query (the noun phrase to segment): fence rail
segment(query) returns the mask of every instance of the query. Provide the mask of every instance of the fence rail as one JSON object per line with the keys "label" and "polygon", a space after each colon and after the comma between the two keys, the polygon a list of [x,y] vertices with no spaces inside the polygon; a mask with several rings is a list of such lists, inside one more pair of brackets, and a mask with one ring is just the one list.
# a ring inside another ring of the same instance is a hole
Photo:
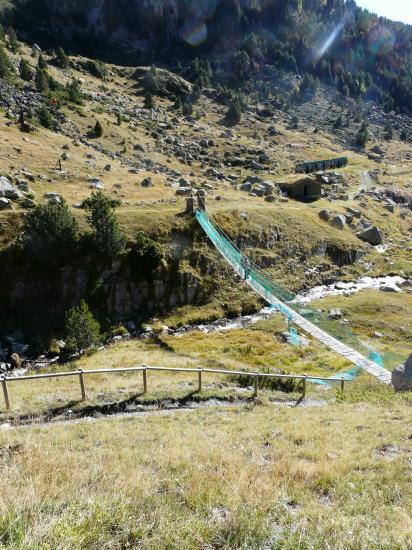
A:
{"label": "fence rail", "polygon": [[290,374],[283,374],[241,371],[215,369],[201,368],[203,367],[192,368],[156,367],[146,366],[137,367],[110,369],[84,370],[80,369],[75,371],[35,375],[29,375],[17,377],[12,377],[2,376],[1,381],[6,410],[11,410],[11,402],[9,390],[9,384],[25,381],[47,379],[71,377],[78,377],[79,380],[82,402],[87,400],[85,377],[88,375],[105,374],[115,374],[133,372],[142,372],[143,378],[143,394],[148,394],[148,372],[151,371],[197,373],[198,379],[198,392],[202,391],[203,374],[219,374],[229,376],[242,376],[253,377],[254,383],[254,388],[253,397],[257,397],[259,378],[266,378],[281,379],[302,380],[302,393],[301,400],[306,399],[307,387],[307,382],[313,380],[326,381],[332,383],[340,383],[341,391],[344,391],[345,384],[348,380],[344,378],[326,378],[317,376],[313,376]]}

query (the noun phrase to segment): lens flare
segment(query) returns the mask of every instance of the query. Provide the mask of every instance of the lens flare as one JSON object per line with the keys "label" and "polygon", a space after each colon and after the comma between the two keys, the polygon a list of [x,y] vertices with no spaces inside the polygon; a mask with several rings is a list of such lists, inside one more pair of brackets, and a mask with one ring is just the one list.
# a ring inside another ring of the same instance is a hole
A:
{"label": "lens flare", "polygon": [[378,56],[383,56],[387,55],[392,52],[395,44],[395,37],[393,33],[387,28],[379,29],[377,28],[371,32],[369,36],[368,43],[369,50],[373,55]]}
{"label": "lens flare", "polygon": [[323,44],[318,50],[315,54],[315,60],[318,61],[322,58],[338,37],[344,27],[344,23],[339,23],[334,29]]}
{"label": "lens flare", "polygon": [[181,32],[182,39],[188,44],[194,47],[199,46],[206,41],[208,34],[207,25],[202,21],[193,22],[187,23],[184,27]]}

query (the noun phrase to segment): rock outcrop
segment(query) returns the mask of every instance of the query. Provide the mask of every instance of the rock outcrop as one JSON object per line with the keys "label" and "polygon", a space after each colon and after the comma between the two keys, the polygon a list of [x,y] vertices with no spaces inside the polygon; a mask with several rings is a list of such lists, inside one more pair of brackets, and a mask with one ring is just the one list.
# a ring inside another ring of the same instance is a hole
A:
{"label": "rock outcrop", "polygon": [[396,391],[412,391],[412,353],[404,364],[396,368],[392,373],[392,384]]}

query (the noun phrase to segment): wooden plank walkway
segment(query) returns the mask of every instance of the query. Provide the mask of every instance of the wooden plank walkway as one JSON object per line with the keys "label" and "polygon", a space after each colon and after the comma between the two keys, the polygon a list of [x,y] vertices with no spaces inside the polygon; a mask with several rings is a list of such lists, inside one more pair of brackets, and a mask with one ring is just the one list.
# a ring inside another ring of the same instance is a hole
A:
{"label": "wooden plank walkway", "polygon": [[227,249],[227,244],[222,245],[217,231],[210,220],[204,214],[203,219],[197,218],[214,245],[225,259],[233,268],[242,279],[265,300],[272,305],[290,319],[294,324],[326,346],[349,361],[356,366],[361,368],[382,382],[387,384],[391,384],[391,372],[377,364],[321,329],[296,312],[272,294],[255,280],[248,277],[247,273],[236,257],[239,253],[234,249],[235,253]]}

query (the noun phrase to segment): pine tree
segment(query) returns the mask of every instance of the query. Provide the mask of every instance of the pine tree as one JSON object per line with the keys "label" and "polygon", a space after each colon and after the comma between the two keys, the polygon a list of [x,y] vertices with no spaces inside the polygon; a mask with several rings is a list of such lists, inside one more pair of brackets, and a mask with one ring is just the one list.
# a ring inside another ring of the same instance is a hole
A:
{"label": "pine tree", "polygon": [[19,69],[20,76],[23,80],[27,81],[31,81],[33,78],[33,73],[31,69],[29,64],[26,59],[22,58],[20,62]]}
{"label": "pine tree", "polygon": [[45,94],[49,92],[49,81],[48,76],[46,71],[41,69],[38,67],[36,71],[35,80],[36,87],[41,93]]}
{"label": "pine tree", "polygon": [[118,221],[114,213],[114,208],[118,207],[120,202],[112,199],[99,191],[93,194],[83,202],[83,206],[88,213],[87,217],[87,221],[93,229],[93,245],[98,253],[109,257],[113,257],[119,254],[124,250],[125,240],[124,235],[120,229]]}
{"label": "pine tree", "polygon": [[174,110],[179,111],[183,110],[182,109],[182,101],[180,97],[181,96],[176,96],[174,106],[173,105]]}
{"label": "pine tree", "polygon": [[0,78],[6,78],[11,72],[12,68],[6,52],[3,46],[0,43]]}
{"label": "pine tree", "polygon": [[19,45],[17,35],[13,27],[9,27],[7,30],[7,34],[9,39],[9,45],[10,49],[13,53],[17,53],[19,49]]}
{"label": "pine tree", "polygon": [[66,69],[70,66],[70,61],[65,52],[63,48],[59,47],[57,50],[56,55],[56,61],[59,67]]}
{"label": "pine tree", "polygon": [[42,71],[43,70],[47,69],[47,63],[42,54],[40,54],[38,60],[38,69],[39,67]]}
{"label": "pine tree", "polygon": [[65,326],[66,338],[66,352],[73,353],[73,352],[80,353],[94,346],[99,342],[100,330],[100,325],[94,317],[87,304],[83,299],[77,308],[73,308],[67,313]]}
{"label": "pine tree", "polygon": [[369,135],[367,122],[365,121],[364,121],[361,126],[359,130],[356,138],[356,142],[358,146],[364,147],[369,139]]}
{"label": "pine tree", "polygon": [[3,26],[0,23],[0,41],[4,41],[5,39],[5,34]]}
{"label": "pine tree", "polygon": [[147,91],[145,95],[144,103],[144,107],[147,109],[153,109],[154,107],[154,102],[152,94],[148,91]]}
{"label": "pine tree", "polygon": [[238,100],[234,100],[230,105],[226,115],[226,118],[229,123],[230,124],[234,125],[240,122],[241,118],[242,112],[240,104]]}
{"label": "pine tree", "polygon": [[405,129],[403,129],[400,134],[400,140],[406,142],[408,139],[407,133]]}
{"label": "pine tree", "polygon": [[94,128],[93,133],[95,137],[99,138],[103,136],[103,129],[101,124],[99,120],[97,120]]}
{"label": "pine tree", "polygon": [[394,133],[393,128],[390,122],[386,122],[384,128],[384,138],[389,141],[393,139]]}
{"label": "pine tree", "polygon": [[39,121],[42,126],[47,129],[51,129],[53,126],[53,118],[45,105],[43,105],[40,109],[38,113],[38,115]]}
{"label": "pine tree", "polygon": [[190,101],[186,101],[183,105],[182,110],[184,116],[191,116],[193,113],[193,105]]}

